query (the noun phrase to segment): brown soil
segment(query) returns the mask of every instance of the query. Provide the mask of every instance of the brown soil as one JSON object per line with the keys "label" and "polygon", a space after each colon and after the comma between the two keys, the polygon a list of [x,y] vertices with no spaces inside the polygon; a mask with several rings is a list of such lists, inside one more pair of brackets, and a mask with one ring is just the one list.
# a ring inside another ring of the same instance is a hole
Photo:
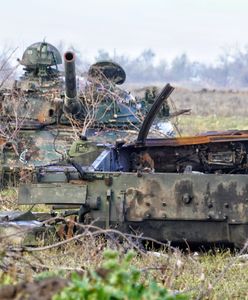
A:
{"label": "brown soil", "polygon": [[7,285],[0,288],[0,300],[9,300],[7,299],[20,300],[24,299],[27,300],[48,300],[52,299],[52,296],[57,293],[62,289],[68,284],[68,280],[60,278],[48,278],[43,280],[30,283],[22,283],[15,285]]}

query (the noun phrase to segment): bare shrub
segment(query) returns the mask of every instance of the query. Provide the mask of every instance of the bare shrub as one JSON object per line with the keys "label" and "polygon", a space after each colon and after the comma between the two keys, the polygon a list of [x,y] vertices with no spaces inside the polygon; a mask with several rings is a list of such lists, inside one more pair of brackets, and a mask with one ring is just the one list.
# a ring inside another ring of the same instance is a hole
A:
{"label": "bare shrub", "polygon": [[4,49],[0,55],[0,89],[4,87],[5,87],[6,84],[9,85],[8,82],[11,79],[13,81],[15,73],[16,70],[19,65],[13,66],[12,67],[11,62],[13,58],[14,53],[16,52],[17,48],[13,49],[15,50],[8,49]]}

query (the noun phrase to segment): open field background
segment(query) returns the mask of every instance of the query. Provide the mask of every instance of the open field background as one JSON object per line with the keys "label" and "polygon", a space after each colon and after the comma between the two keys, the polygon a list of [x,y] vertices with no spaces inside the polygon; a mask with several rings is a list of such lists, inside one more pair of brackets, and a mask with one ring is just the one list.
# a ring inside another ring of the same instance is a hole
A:
{"label": "open field background", "polygon": [[247,110],[248,96],[248,92],[228,91],[219,91],[215,90],[211,91],[204,90],[198,91],[191,91],[184,89],[177,89],[171,96],[172,99],[177,109],[186,108],[192,109],[190,115],[180,117],[178,121],[178,126],[182,135],[191,135],[200,133],[206,131],[240,129],[248,129]]}
{"label": "open field background", "polygon": [[[225,250],[220,250],[204,252],[199,251],[195,252],[188,248],[185,253],[178,250],[157,250],[143,254],[137,253],[130,264],[130,267],[135,266],[142,274],[140,281],[146,283],[153,277],[159,285],[165,287],[174,292],[182,292],[192,299],[248,299],[247,289],[248,283],[248,257],[247,250],[242,253]],[[92,268],[97,269],[103,261],[103,252],[111,243],[100,242],[93,239],[85,239],[77,243],[73,242],[65,245],[35,252],[12,252],[2,236],[0,240],[1,246],[0,271],[0,290],[4,286],[8,289],[15,284],[25,281],[27,286],[20,288],[20,293],[16,293],[11,299],[24,299],[24,292],[29,295],[26,299],[51,299],[53,291],[48,282],[45,288],[46,292],[42,294],[42,283],[41,279],[58,277],[67,280],[73,271],[83,274]],[[191,108],[191,115],[180,116],[177,120],[173,119],[182,135],[191,135],[206,131],[237,129],[248,129],[247,107],[248,99],[248,91],[225,91],[209,90],[192,91],[178,87],[173,93],[170,100],[177,109]],[[16,192],[12,190],[1,192],[1,210],[10,209],[17,209],[16,200]],[[130,88],[136,94],[144,93],[144,89],[135,88]],[[120,260],[123,256],[123,250],[120,250]],[[63,288],[67,281],[61,285]],[[27,287],[28,282],[32,284]]]}
{"label": "open field background", "polygon": [[[248,121],[247,117],[248,111],[247,107],[248,103],[248,91],[224,90],[209,90],[205,89],[197,90],[191,90],[184,88],[176,87],[169,99],[173,111],[175,107],[177,110],[184,109],[191,109],[190,114],[181,116],[176,119],[171,120],[176,123],[182,136],[198,134],[202,132],[219,130],[244,129],[248,129]],[[129,89],[133,91],[135,95],[141,96],[145,91],[144,87],[140,89],[131,85]]]}

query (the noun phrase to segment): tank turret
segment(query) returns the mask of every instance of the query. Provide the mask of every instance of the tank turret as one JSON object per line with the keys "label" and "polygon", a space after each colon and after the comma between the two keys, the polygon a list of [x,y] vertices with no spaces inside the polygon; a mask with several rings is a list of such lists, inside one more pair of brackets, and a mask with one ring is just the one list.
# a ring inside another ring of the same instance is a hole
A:
{"label": "tank turret", "polygon": [[34,78],[35,77],[46,77],[46,79],[50,79],[51,76],[55,75],[55,77],[59,73],[58,69],[58,65],[62,64],[62,59],[60,54],[56,47],[46,42],[38,42],[29,46],[24,52],[21,60],[18,60],[21,65],[25,66],[24,70],[26,71],[24,77]]}
{"label": "tank turret", "polygon": [[65,97],[63,110],[65,114],[65,117],[69,117],[72,122],[73,119],[82,123],[86,117],[89,126],[97,127],[102,126],[106,126],[119,128],[125,126],[131,127],[132,123],[137,125],[140,122],[136,115],[137,111],[134,102],[127,99],[128,93],[116,87],[117,84],[122,84],[125,80],[126,76],[124,71],[118,64],[111,62],[100,62],[91,66],[88,72],[88,76],[86,86],[77,95],[77,84],[75,66],[75,54],[68,50],[64,55],[65,83]]}
{"label": "tank turret", "polygon": [[[64,54],[64,79],[58,67],[62,62],[62,58],[58,50],[52,45],[44,41],[32,44],[25,51],[19,62],[24,68],[24,74],[16,82],[12,89],[0,91],[0,155],[2,171],[0,178],[4,185],[13,183],[14,185],[19,181],[27,180],[28,176],[21,175],[35,167],[49,164],[65,157],[68,150],[79,132],[88,137],[89,142],[93,141],[99,143],[114,143],[116,139],[121,139],[132,134],[126,129],[135,129],[141,125],[140,113],[144,112],[138,107],[137,102],[131,94],[117,86],[124,83],[126,76],[125,71],[117,64],[113,62],[98,62],[90,67],[87,78],[80,78],[85,85],[77,90],[78,82],[76,78],[75,63],[76,58],[74,52],[68,51]],[[81,142],[75,147],[77,155],[80,150],[84,151],[84,144],[90,144]]]}
{"label": "tank turret", "polygon": [[61,96],[63,92],[63,80],[58,67],[62,62],[61,56],[58,50],[52,45],[46,42],[38,42],[29,46],[24,52],[22,57],[18,62],[23,66],[24,74],[15,83],[12,89],[6,91],[1,99],[1,111],[0,118],[3,123],[10,119],[14,126],[17,124],[18,129],[35,129],[47,125],[54,124],[59,120],[60,106],[62,106],[63,100]]}
{"label": "tank turret", "polygon": [[[59,159],[63,153],[65,153],[72,140],[71,126],[63,127],[60,123],[61,116],[63,115],[64,95],[64,83],[62,75],[58,67],[62,62],[62,58],[59,51],[52,45],[44,41],[32,44],[25,50],[19,62],[23,67],[24,73],[15,83],[12,89],[1,91],[0,102],[0,121],[1,141],[4,141],[1,146],[0,153],[2,160],[2,169],[4,170],[0,178],[6,184],[14,184],[21,180],[21,171],[26,170],[34,166],[46,164],[52,161]],[[69,120],[65,120],[64,125],[70,125]]]}

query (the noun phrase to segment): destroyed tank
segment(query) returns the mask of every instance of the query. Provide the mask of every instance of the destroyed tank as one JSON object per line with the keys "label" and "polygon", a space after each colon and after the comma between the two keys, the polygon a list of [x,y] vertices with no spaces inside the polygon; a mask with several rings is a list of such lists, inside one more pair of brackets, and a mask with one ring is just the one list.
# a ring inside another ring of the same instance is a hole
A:
{"label": "destroyed tank", "polygon": [[1,161],[2,185],[9,184],[15,186],[20,176],[20,170],[28,169],[33,165],[38,165],[43,162],[49,162],[58,157],[58,153],[54,149],[53,141],[58,131],[57,124],[59,108],[62,102],[63,80],[57,67],[62,63],[62,59],[58,50],[50,44],[43,42],[33,44],[26,49],[19,63],[24,66],[24,73],[19,80],[15,82],[12,90],[5,90],[1,91],[0,102],[1,114],[0,112],[1,124]]}
{"label": "destroyed tank", "polygon": [[70,158],[59,164],[55,164],[37,168],[33,175],[33,182],[19,185],[19,204],[43,204],[52,205],[62,209],[74,207],[72,214],[76,214],[79,222],[86,224],[93,221],[95,225],[105,228],[114,228],[126,232],[152,238],[161,241],[183,242],[187,244],[226,243],[242,248],[248,237],[248,131],[233,131],[209,133],[193,137],[163,138],[151,138],[148,134],[155,117],[174,88],[167,84],[155,100],[140,129],[137,140],[131,143],[119,143],[104,149],[96,159],[92,159],[85,165],[85,155],[89,157],[91,151],[88,147],[87,141],[80,141],[81,146],[73,152],[78,152],[77,159]]}
{"label": "destroyed tank", "polygon": [[65,80],[57,67],[63,62],[58,50],[50,44],[45,42],[40,42],[31,45],[26,49],[20,62],[24,67],[25,74],[14,85],[13,89],[0,91],[0,147],[1,170],[0,171],[1,185],[16,185],[19,180],[24,181],[29,180],[34,166],[41,166],[55,162],[63,158],[78,132],[88,135],[99,142],[106,143],[117,138],[116,132],[122,137],[127,135],[127,129],[133,129],[141,123],[139,117],[140,109],[137,109],[136,104],[127,92],[116,88],[116,84],[122,84],[125,80],[125,72],[120,66],[114,63],[106,62],[95,64],[89,69],[87,83],[78,94],[75,66],[75,54],[69,51],[64,54],[65,74]]}

